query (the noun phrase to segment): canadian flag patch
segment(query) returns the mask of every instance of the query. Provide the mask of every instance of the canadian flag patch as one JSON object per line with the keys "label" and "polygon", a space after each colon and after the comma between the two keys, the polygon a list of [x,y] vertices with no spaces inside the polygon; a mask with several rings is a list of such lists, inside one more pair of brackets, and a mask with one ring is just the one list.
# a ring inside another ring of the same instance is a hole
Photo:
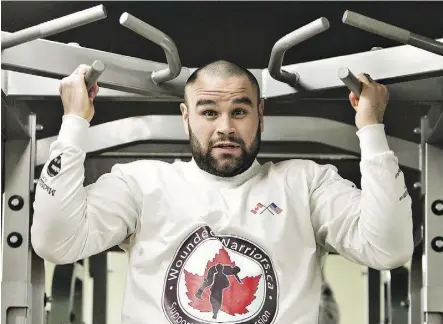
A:
{"label": "canadian flag patch", "polygon": [[262,204],[261,203],[257,203],[257,205],[250,211],[254,214],[257,214],[259,212],[264,208],[266,207]]}

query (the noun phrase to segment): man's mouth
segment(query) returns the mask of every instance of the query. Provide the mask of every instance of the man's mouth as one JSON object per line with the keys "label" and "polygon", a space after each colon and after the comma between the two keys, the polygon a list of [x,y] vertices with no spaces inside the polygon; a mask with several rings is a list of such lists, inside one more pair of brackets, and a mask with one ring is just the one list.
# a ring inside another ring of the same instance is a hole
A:
{"label": "man's mouth", "polygon": [[213,148],[215,152],[231,154],[238,154],[241,152],[241,148],[238,144],[230,142],[222,142],[224,143],[219,143],[213,146]]}
{"label": "man's mouth", "polygon": [[213,146],[214,148],[231,149],[239,148],[240,146],[238,144],[234,143],[227,142],[225,143],[219,143]]}

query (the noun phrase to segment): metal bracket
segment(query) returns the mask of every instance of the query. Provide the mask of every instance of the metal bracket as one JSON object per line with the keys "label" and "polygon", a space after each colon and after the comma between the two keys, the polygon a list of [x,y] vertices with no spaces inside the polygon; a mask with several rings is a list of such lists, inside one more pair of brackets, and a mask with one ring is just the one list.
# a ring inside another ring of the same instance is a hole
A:
{"label": "metal bracket", "polygon": [[[337,75],[340,68],[346,67],[351,71],[368,73],[374,79],[387,85],[397,83],[443,76],[443,57],[408,45],[389,48],[324,59],[311,62],[307,62],[283,66],[283,69],[289,73],[295,73],[299,74],[299,86],[304,90],[312,91],[333,89],[343,87],[343,83]],[[289,95],[298,93],[301,91],[286,83],[278,81],[269,75],[269,71],[266,68],[263,72],[262,94],[264,98],[269,98]],[[436,93],[438,100],[441,100],[442,96],[441,92],[442,84],[441,80],[433,84],[428,84]],[[420,100],[427,101],[426,97]],[[427,90],[423,87],[422,92]]]}
{"label": "metal bracket", "polygon": [[[111,89],[149,96],[162,97],[183,97],[185,84],[190,74],[189,68],[182,68],[178,77],[168,82],[158,85],[149,77],[154,71],[167,69],[169,65],[97,50],[44,40],[38,39],[8,49],[2,52],[2,69],[51,78],[60,79],[72,73],[80,64],[90,64],[97,60],[101,61],[106,67],[99,79],[99,85]],[[10,33],[2,32],[2,37]]]}

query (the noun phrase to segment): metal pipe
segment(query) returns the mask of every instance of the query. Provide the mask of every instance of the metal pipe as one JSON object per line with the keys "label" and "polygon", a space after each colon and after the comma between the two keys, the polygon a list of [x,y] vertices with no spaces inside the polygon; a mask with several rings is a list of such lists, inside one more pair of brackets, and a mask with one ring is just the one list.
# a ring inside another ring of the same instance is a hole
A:
{"label": "metal pipe", "polygon": [[272,49],[268,68],[269,74],[276,80],[287,83],[293,86],[297,85],[299,80],[299,75],[296,73],[290,73],[281,69],[285,52],[293,46],[306,40],[328,29],[330,25],[328,20],[326,18],[322,17],[284,36],[276,42]]}
{"label": "metal pipe", "polygon": [[105,66],[101,61],[97,60],[93,62],[93,63],[88,71],[85,76],[85,80],[87,89],[89,91],[94,84],[95,83],[96,83],[98,79],[103,72],[105,68]]}
{"label": "metal pipe", "polygon": [[106,11],[103,5],[100,5],[81,11],[46,22],[15,32],[3,37],[1,43],[2,50],[34,40],[52,35],[100,20],[107,17]]}
{"label": "metal pipe", "polygon": [[[271,159],[275,158],[288,159],[308,159],[331,160],[357,160],[360,158],[357,156],[346,154],[335,154],[299,153],[259,153],[257,157]],[[117,151],[113,152],[105,152],[98,155],[98,157],[129,157],[152,158],[192,158],[192,153],[188,152],[138,152]]]}
{"label": "metal pipe", "polygon": [[348,88],[351,91],[358,97],[360,97],[362,89],[362,83],[348,68],[342,67],[344,68],[340,68],[338,72],[338,76],[342,81]]}
{"label": "metal pipe", "polygon": [[344,14],[342,19],[343,23],[353,26],[358,28],[404,44],[406,44],[414,46],[436,54],[443,55],[443,44],[432,39],[412,33],[410,31],[385,23],[362,15],[348,10]]}
{"label": "metal pipe", "polygon": [[34,193],[34,185],[33,181],[34,177],[36,162],[36,153],[37,147],[36,149],[37,144],[36,137],[36,114],[32,113],[28,116],[28,123],[30,138],[30,170],[29,189],[31,193]]}
{"label": "metal pipe", "polygon": [[163,48],[169,67],[166,69],[152,72],[151,75],[152,81],[156,84],[160,84],[164,82],[172,80],[180,74],[181,70],[181,62],[176,45],[170,37],[154,27],[131,15],[125,12],[120,16],[120,24],[140,35],[150,40]]}
{"label": "metal pipe", "polygon": [[420,48],[425,50],[436,54],[443,55],[443,43],[425,37],[411,32],[410,37],[407,44],[408,44],[415,47]]}

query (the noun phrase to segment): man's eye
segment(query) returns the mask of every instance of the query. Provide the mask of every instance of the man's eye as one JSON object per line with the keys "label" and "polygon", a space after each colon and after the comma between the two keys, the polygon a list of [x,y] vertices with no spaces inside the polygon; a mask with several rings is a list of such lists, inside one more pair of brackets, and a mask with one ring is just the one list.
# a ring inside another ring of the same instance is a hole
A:
{"label": "man's eye", "polygon": [[212,110],[207,110],[202,113],[202,114],[207,117],[214,117],[216,116],[216,112]]}
{"label": "man's eye", "polygon": [[233,114],[236,116],[242,116],[246,115],[247,111],[246,113],[246,110],[242,109],[238,109],[234,110]]}

